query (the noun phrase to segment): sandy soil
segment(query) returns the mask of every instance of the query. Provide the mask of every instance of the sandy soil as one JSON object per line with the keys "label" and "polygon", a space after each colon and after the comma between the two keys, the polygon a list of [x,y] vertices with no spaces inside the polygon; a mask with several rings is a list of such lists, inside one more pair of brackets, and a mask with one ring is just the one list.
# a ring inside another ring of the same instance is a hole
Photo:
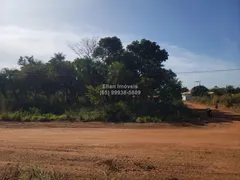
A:
{"label": "sandy soil", "polygon": [[[205,127],[178,127],[167,125],[114,125],[110,124],[106,125],[102,124],[65,123],[58,125],[49,123],[38,127],[38,124],[20,124],[0,123],[0,169],[8,164],[37,165],[44,169],[50,169],[69,174],[71,179],[113,179],[141,179],[145,180],[150,179],[168,179],[191,180],[199,179],[214,180],[240,180],[240,122],[234,121],[230,123],[213,123]],[[193,108],[205,108],[204,106],[188,104]],[[68,127],[63,128],[64,124]]]}

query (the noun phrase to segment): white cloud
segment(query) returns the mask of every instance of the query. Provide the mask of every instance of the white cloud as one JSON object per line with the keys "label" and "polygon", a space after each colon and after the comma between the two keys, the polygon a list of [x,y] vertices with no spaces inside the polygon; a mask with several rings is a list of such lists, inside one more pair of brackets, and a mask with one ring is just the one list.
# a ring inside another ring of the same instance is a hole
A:
{"label": "white cloud", "polygon": [[[60,32],[48,30],[36,30],[24,28],[16,26],[0,26],[0,47],[1,51],[0,58],[1,58],[0,63],[0,67],[6,64],[6,59],[2,60],[4,54],[10,54],[14,57],[29,55],[33,55],[37,58],[45,58],[42,60],[47,60],[51,57],[53,53],[57,52],[61,52],[68,53],[69,57],[73,57],[73,54],[67,46],[67,42],[75,40],[79,38],[76,34],[69,32]],[[10,65],[14,62],[16,62],[16,59],[11,59],[11,56],[8,60],[8,65]]]}
{"label": "white cloud", "polygon": [[[82,25],[81,28],[77,28],[67,25],[62,25],[62,29],[50,29],[52,28],[38,29],[30,28],[13,25],[5,25],[0,26],[0,68],[7,66],[12,66],[17,60],[21,56],[32,55],[36,58],[44,61],[48,61],[53,54],[57,52],[62,52],[67,55],[67,59],[72,60],[77,57],[68,46],[69,43],[73,43],[79,41],[81,38],[86,37],[98,36],[101,37],[111,36],[115,36],[117,34],[109,33],[103,33],[98,29],[88,25]],[[121,34],[117,36],[120,37],[123,42],[129,42],[130,35],[121,35]]]}
{"label": "white cloud", "polygon": [[[88,25],[82,25],[81,28],[77,28],[67,25],[62,25],[62,29],[47,28],[43,29],[32,28],[14,25],[2,25],[0,28],[0,68],[7,67],[15,67],[19,56],[32,55],[36,58],[47,62],[54,52],[62,52],[67,55],[67,59],[72,60],[77,57],[68,46],[68,42],[72,42],[80,40],[83,37],[96,35],[102,37],[117,35],[123,42],[124,47],[125,46],[137,38],[130,34],[130,35],[108,33]],[[221,59],[217,59],[209,56],[195,53],[175,45],[165,43],[160,46],[169,52],[169,60],[165,63],[167,68],[171,68],[175,72],[180,72],[208,70],[236,68],[237,65],[232,62]],[[193,81],[200,80],[205,85],[212,88],[214,85],[223,86],[229,84],[238,86],[240,83],[238,79],[240,74],[238,70],[234,72],[228,72],[205,74],[186,74],[178,75],[178,78],[184,82],[182,83],[190,88],[197,84]]]}

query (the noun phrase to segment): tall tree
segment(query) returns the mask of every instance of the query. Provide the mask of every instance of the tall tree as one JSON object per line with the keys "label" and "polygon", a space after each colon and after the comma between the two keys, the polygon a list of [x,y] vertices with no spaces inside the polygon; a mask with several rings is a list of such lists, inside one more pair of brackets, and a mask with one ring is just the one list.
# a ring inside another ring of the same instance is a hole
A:
{"label": "tall tree", "polygon": [[190,90],[186,87],[182,87],[181,91],[184,92],[188,92]]}
{"label": "tall tree", "polygon": [[113,62],[118,60],[116,58],[120,56],[124,50],[122,44],[121,40],[117,37],[115,36],[113,37],[108,37],[100,39],[98,45],[93,54],[95,58],[99,58],[104,61],[107,65],[109,65]]}
{"label": "tall tree", "polygon": [[196,86],[192,88],[191,92],[193,96],[204,96],[208,95],[208,88],[204,87],[206,86],[201,85],[200,86]]}
{"label": "tall tree", "polygon": [[234,87],[235,86],[228,85],[227,87],[226,85],[226,90],[228,94],[234,94],[236,91]]}
{"label": "tall tree", "polygon": [[163,66],[163,64],[162,63],[166,61],[168,58],[168,54],[165,49],[160,49],[160,47],[156,42],[152,42],[149,40],[143,39],[139,42],[140,41],[134,41],[129,45],[127,46],[127,50],[132,53],[136,58],[137,56],[137,66],[139,74],[145,76],[152,77],[156,76],[156,72],[157,74],[161,69]]}
{"label": "tall tree", "polygon": [[153,95],[156,89],[161,89],[162,86],[166,86],[166,85],[171,82],[169,80],[173,79],[176,75],[171,71],[163,68],[163,62],[167,61],[168,57],[168,54],[165,49],[161,49],[159,45],[155,42],[151,42],[150,40],[143,39],[140,41],[134,41],[129,45],[127,47],[127,51],[132,54],[135,58],[135,60],[134,64],[136,72],[137,72],[140,79],[139,85],[142,89],[143,93],[142,92],[142,97],[145,99],[149,96]]}
{"label": "tall tree", "polygon": [[97,47],[99,38],[95,36],[96,37],[91,37],[91,38],[89,37],[83,38],[78,42],[69,44],[70,49],[72,49],[75,53],[76,54],[80,57],[78,58],[92,58],[94,52]]}
{"label": "tall tree", "polygon": [[56,61],[64,61],[66,56],[59,52],[60,53],[55,53],[53,57],[52,57],[50,61],[54,62],[52,61],[54,61],[58,62]]}

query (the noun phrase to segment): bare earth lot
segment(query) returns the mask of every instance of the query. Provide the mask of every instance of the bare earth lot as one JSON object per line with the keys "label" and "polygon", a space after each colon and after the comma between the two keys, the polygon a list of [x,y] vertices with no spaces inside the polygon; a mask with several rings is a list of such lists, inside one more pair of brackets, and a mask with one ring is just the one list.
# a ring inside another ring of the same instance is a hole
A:
{"label": "bare earth lot", "polygon": [[[240,180],[240,121],[233,121],[234,122],[216,123],[212,123],[207,126],[201,127],[179,127],[167,125],[116,125],[95,123],[37,123],[33,124],[29,123],[24,124],[12,123],[0,123],[0,169],[9,164],[32,165],[37,165],[44,169],[50,169],[69,174],[71,179],[114,179],[151,179],[168,179],[191,180],[199,179],[214,180]],[[196,106],[192,108],[205,108],[201,106]],[[235,120],[238,114],[235,111],[234,116]]]}

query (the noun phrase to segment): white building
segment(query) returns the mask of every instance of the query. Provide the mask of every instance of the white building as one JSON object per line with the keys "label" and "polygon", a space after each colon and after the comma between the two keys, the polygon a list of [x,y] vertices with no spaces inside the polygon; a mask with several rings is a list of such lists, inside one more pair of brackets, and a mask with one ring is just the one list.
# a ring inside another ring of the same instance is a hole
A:
{"label": "white building", "polygon": [[190,100],[192,96],[191,93],[191,91],[186,92],[182,93],[182,100],[185,101]]}

